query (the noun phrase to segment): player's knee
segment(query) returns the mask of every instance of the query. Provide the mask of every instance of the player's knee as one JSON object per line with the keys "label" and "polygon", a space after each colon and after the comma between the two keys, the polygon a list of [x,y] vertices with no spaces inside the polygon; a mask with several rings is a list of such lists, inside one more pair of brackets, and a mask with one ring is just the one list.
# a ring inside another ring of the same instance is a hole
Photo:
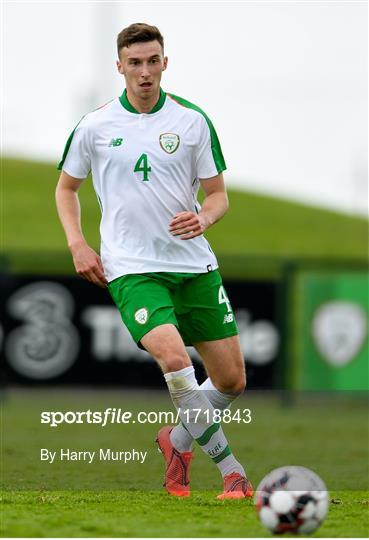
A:
{"label": "player's knee", "polygon": [[239,379],[235,382],[233,391],[236,395],[240,395],[241,394],[245,391],[246,387],[246,377],[244,373]]}
{"label": "player's knee", "polygon": [[242,394],[245,390],[246,386],[246,380],[244,376],[241,376],[233,381],[230,391],[231,394],[238,395]]}
{"label": "player's knee", "polygon": [[161,366],[164,372],[168,373],[169,372],[174,372],[183,369],[192,365],[190,360],[188,356],[180,353],[176,353],[172,352],[173,353],[165,353],[157,355],[157,360]]}
{"label": "player's knee", "polygon": [[227,379],[218,382],[216,386],[220,392],[228,394],[239,395],[243,393],[246,387],[246,378],[245,373],[239,373],[232,375],[228,376]]}

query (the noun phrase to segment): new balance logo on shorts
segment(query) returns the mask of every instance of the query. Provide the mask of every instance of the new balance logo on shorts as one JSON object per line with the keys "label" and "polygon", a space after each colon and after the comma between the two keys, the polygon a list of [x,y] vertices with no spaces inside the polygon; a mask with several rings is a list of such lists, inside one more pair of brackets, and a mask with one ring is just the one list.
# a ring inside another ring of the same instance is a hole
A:
{"label": "new balance logo on shorts", "polygon": [[233,322],[234,318],[233,314],[231,313],[224,315],[224,319],[223,324],[229,323]]}

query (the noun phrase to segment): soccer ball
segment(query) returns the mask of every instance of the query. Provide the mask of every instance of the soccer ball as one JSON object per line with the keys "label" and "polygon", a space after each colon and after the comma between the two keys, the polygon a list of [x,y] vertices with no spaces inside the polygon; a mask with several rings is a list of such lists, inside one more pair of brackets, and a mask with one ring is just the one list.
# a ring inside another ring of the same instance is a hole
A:
{"label": "soccer ball", "polygon": [[255,493],[255,505],[261,521],[266,528],[273,533],[279,534],[286,533],[297,533],[306,534],[314,532],[323,522],[327,514],[329,502],[327,489],[322,480],[312,471],[304,467],[296,466],[286,466],[274,470],[261,481]]}

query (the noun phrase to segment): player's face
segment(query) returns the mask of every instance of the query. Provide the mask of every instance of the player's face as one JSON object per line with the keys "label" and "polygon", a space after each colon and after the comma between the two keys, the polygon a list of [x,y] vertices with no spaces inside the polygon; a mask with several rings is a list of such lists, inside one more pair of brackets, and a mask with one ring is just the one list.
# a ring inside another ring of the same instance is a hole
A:
{"label": "player's face", "polygon": [[117,62],[118,71],[125,76],[127,92],[139,99],[149,99],[158,94],[162,73],[166,69],[168,59],[164,55],[160,44],[157,40],[148,42],[136,43],[128,47],[123,47],[120,52],[120,58]]}

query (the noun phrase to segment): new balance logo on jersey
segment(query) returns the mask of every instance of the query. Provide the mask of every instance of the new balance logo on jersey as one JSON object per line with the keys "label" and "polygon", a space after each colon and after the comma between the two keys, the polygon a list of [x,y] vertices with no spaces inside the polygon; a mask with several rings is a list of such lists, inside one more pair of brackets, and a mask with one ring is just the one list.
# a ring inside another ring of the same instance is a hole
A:
{"label": "new balance logo on jersey", "polygon": [[121,146],[122,142],[123,142],[123,138],[112,138],[108,146],[110,147],[114,147]]}
{"label": "new balance logo on jersey", "polygon": [[224,319],[223,324],[229,323],[233,322],[234,318],[233,314],[231,313],[224,315]]}

